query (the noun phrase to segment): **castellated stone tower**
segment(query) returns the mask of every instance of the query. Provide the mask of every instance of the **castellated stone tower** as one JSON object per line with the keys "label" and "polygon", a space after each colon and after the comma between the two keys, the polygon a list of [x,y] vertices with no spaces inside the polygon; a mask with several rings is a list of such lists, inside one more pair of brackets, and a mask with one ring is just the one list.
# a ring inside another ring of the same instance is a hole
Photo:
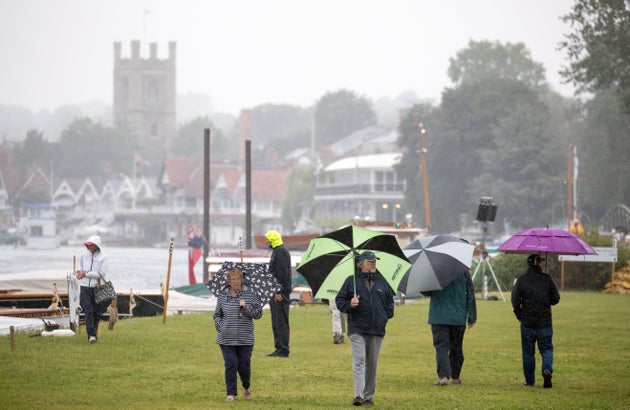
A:
{"label": "castellated stone tower", "polygon": [[150,54],[148,60],[140,57],[140,41],[134,39],[131,43],[131,58],[121,58],[121,42],[114,42],[114,72],[113,121],[116,126],[127,130],[138,142],[143,153],[153,159],[161,158],[169,154],[172,142],[176,132],[176,42],[169,42],[169,52],[168,59],[157,59],[157,43],[150,43]]}

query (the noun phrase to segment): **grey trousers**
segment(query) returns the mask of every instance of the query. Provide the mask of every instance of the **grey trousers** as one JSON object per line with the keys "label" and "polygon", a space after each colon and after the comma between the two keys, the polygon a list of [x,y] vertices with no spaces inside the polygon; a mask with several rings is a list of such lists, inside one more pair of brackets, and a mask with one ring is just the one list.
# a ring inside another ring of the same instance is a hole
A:
{"label": "grey trousers", "polygon": [[360,334],[351,334],[349,337],[353,359],[354,396],[363,398],[364,400],[373,399],[375,392],[377,367],[383,336]]}
{"label": "grey trousers", "polygon": [[338,309],[334,298],[329,298],[329,305],[332,316],[332,331],[333,335],[344,335],[346,332],[347,319],[348,313],[341,313]]}

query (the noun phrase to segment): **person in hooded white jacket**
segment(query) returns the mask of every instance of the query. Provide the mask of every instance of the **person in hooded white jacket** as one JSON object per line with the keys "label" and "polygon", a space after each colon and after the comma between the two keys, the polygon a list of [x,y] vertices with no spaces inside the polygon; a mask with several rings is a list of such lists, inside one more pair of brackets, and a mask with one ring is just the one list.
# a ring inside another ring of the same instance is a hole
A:
{"label": "person in hooded white jacket", "polygon": [[80,282],[80,305],[85,317],[86,329],[89,344],[96,343],[98,335],[98,326],[101,316],[107,307],[105,303],[100,305],[95,302],[95,290],[98,285],[100,277],[99,273],[102,274],[105,280],[109,280],[110,271],[108,255],[103,252],[101,238],[96,235],[92,235],[84,243],[86,250],[81,256],[78,262],[78,269],[76,275]]}

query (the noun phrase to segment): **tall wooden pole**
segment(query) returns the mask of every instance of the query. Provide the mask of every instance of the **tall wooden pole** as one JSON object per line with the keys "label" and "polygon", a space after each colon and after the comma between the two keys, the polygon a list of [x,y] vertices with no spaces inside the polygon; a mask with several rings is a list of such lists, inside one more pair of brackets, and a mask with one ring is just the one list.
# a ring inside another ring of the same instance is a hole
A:
{"label": "tall wooden pole", "polygon": [[209,248],[211,243],[210,236],[210,174],[211,170],[210,151],[211,133],[210,129],[205,129],[204,132],[204,200],[203,223],[203,233],[206,240],[203,246],[203,282],[207,283],[209,279],[209,268],[207,259],[209,254]]}
{"label": "tall wooden pole", "polygon": [[567,188],[567,229],[570,229],[572,224],[573,200],[573,146],[569,144],[568,161]]}
{"label": "tall wooden pole", "polygon": [[172,256],[174,244],[174,238],[170,238],[169,245],[169,252],[167,272],[167,277],[166,284],[163,295],[164,300],[163,317],[163,323],[166,323],[167,310],[168,300],[168,295],[170,283],[170,276],[171,270]]}
{"label": "tall wooden pole", "polygon": [[251,210],[252,204],[252,190],[251,167],[251,140],[245,140],[245,153],[246,187],[246,245],[246,249],[252,249],[252,214]]}
{"label": "tall wooden pole", "polygon": [[430,205],[428,191],[428,182],[426,160],[426,151],[424,143],[424,138],[426,131],[422,124],[420,124],[420,149],[421,161],[422,183],[424,196],[425,208],[425,213],[426,229],[429,234],[431,230],[431,224]]}

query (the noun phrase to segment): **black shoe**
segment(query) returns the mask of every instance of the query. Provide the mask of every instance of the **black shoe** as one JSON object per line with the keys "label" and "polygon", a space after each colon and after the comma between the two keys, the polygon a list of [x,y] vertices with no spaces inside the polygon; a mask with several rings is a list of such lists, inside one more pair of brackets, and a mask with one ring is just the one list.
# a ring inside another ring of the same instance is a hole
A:
{"label": "black shoe", "polygon": [[374,404],[372,400],[373,399],[366,399],[368,400],[364,400],[362,404],[364,406],[373,406]]}
{"label": "black shoe", "polygon": [[277,351],[275,351],[270,354],[266,355],[269,357],[279,357],[288,358],[289,354],[288,353],[284,353]]}
{"label": "black shoe", "polygon": [[552,376],[550,372],[548,371],[544,371],[543,374],[544,383],[543,386],[545,388],[551,388],[552,386]]}
{"label": "black shoe", "polygon": [[361,406],[364,402],[364,401],[361,397],[357,396],[357,398],[356,396],[352,402],[352,404],[355,406]]}

